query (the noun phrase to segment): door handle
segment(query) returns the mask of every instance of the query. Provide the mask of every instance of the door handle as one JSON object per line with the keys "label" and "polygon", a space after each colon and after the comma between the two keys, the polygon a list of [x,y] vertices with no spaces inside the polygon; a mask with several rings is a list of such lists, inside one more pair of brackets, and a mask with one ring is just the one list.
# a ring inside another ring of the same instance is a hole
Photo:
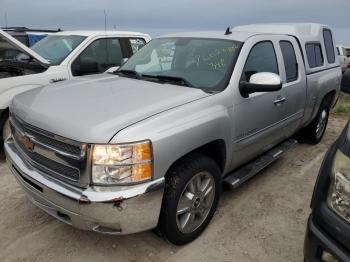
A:
{"label": "door handle", "polygon": [[284,97],[280,98],[279,98],[274,101],[275,106],[276,105],[279,105],[285,102],[286,100],[286,98]]}

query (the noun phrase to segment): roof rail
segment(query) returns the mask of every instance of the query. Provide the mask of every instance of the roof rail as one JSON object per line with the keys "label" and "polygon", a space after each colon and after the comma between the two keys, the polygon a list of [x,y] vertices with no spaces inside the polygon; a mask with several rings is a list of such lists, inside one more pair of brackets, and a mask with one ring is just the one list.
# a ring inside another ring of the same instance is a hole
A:
{"label": "roof rail", "polygon": [[21,32],[29,32],[27,31],[34,32],[44,32],[51,33],[59,32],[63,31],[59,28],[57,30],[47,29],[35,29],[24,27],[2,27],[4,28],[0,28],[4,31]]}

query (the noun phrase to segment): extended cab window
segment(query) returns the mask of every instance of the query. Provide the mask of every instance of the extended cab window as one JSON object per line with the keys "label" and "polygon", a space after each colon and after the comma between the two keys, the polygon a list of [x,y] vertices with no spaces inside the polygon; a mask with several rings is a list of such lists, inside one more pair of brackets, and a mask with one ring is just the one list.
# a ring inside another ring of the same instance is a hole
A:
{"label": "extended cab window", "polygon": [[297,80],[298,76],[298,64],[296,58],[295,51],[291,42],[287,41],[280,41],[280,47],[282,52],[284,63],[286,75],[286,78],[287,82],[291,82]]}
{"label": "extended cab window", "polygon": [[279,74],[278,64],[273,44],[269,41],[265,41],[257,44],[252,48],[247,59],[243,72],[242,76],[242,80],[249,82],[251,75],[261,72],[269,72]]}
{"label": "extended cab window", "polygon": [[104,39],[99,39],[90,44],[79,56],[72,64],[72,74],[75,76],[90,74],[102,73],[112,67],[116,66],[120,66],[123,58],[123,55],[119,39],[117,38],[108,38]]}
{"label": "extended cab window", "polygon": [[140,39],[142,38],[138,39],[131,39],[129,40],[130,42],[131,47],[132,51],[133,54],[137,52],[146,44],[144,39]]}
{"label": "extended cab window", "polygon": [[335,61],[335,57],[333,41],[331,31],[327,29],[324,29],[323,32],[324,42],[326,50],[326,52],[328,63],[334,63]]}
{"label": "extended cab window", "polygon": [[319,67],[323,65],[324,63],[322,51],[320,43],[307,43],[305,47],[309,65],[311,69],[312,68]]}

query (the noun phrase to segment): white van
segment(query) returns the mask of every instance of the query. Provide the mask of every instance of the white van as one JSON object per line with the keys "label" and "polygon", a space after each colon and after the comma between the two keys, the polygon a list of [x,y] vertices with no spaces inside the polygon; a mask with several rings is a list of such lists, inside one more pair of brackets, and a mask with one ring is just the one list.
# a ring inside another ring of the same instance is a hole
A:
{"label": "white van", "polygon": [[8,116],[8,108],[11,101],[14,96],[22,92],[51,83],[62,81],[78,76],[101,73],[114,70],[121,65],[122,61],[128,58],[137,51],[151,39],[149,35],[141,33],[121,31],[71,31],[59,32],[48,36],[29,48],[5,32],[0,29],[0,130],[2,130],[0,137],[4,138],[9,134]]}

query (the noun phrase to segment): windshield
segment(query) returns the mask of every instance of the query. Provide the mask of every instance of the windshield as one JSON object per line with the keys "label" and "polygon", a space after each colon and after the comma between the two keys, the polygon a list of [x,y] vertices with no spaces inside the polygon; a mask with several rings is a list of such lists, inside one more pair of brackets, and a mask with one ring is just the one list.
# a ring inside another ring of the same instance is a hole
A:
{"label": "windshield", "polygon": [[130,72],[142,79],[153,81],[177,83],[184,85],[202,89],[209,92],[222,90],[226,87],[242,43],[237,41],[218,39],[192,38],[161,38],[153,40],[141,49],[128,60],[117,72],[122,73],[124,71],[126,76],[131,76]]}
{"label": "windshield", "polygon": [[49,61],[51,65],[58,65],[87,37],[82,36],[72,35],[67,36],[63,35],[50,35],[33,45],[31,48],[33,50],[48,61]]}

